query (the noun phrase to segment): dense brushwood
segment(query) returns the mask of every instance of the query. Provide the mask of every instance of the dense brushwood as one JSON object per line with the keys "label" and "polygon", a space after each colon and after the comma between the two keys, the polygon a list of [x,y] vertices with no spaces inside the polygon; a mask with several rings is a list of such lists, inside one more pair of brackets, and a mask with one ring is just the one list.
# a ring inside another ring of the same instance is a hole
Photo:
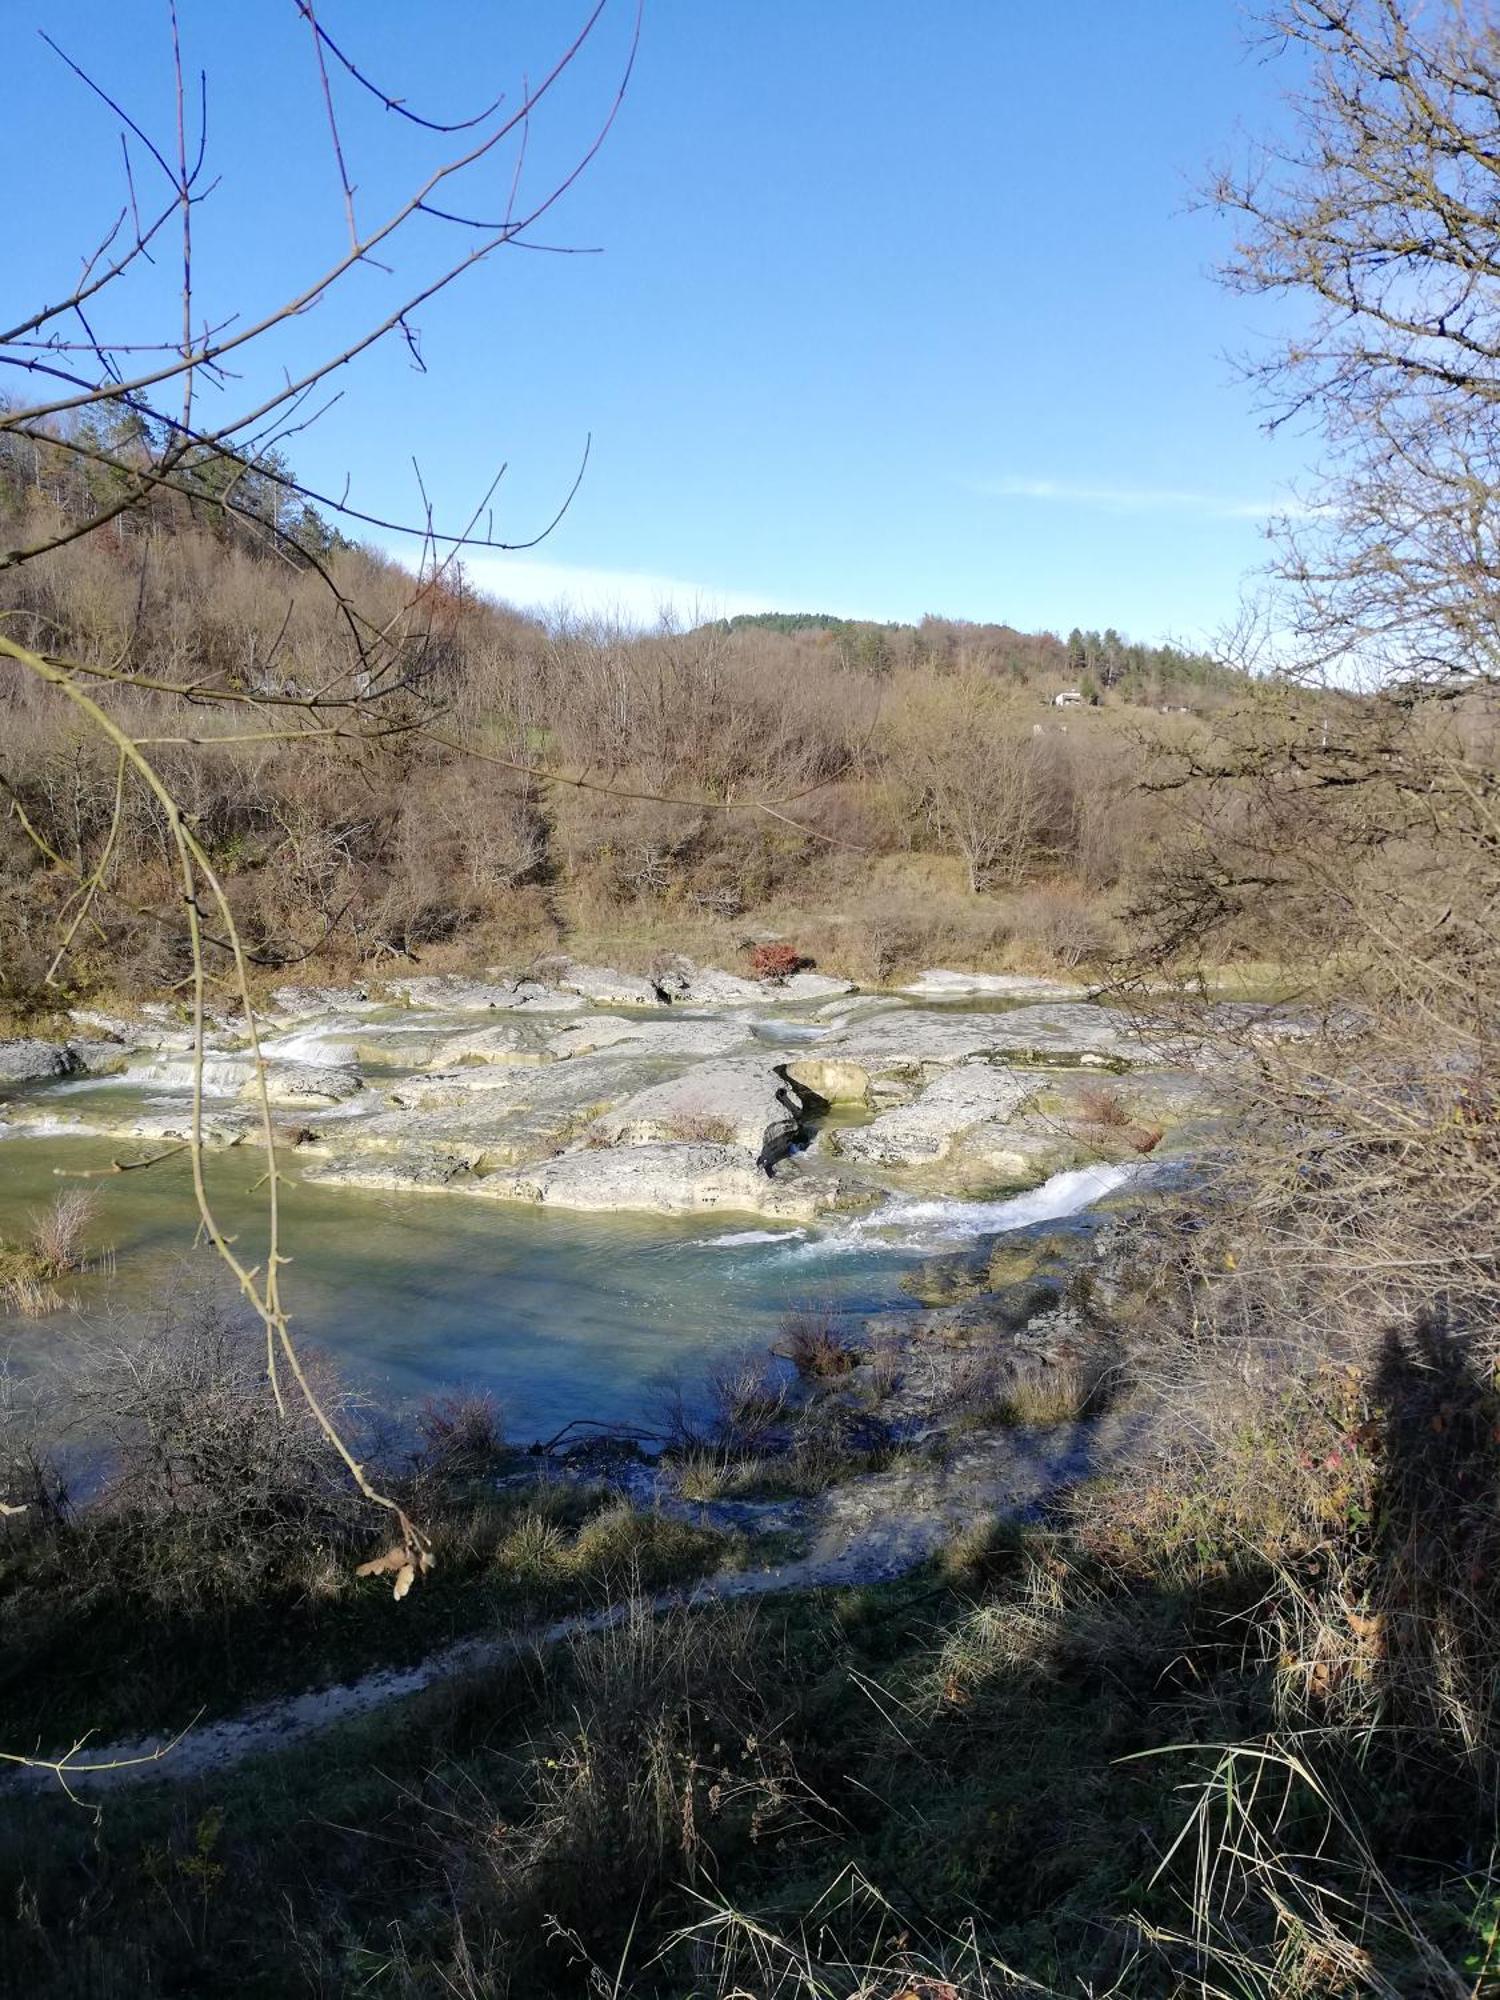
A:
{"label": "dense brushwood", "polygon": [[[323,731],[352,717],[297,705],[351,670],[351,640],[323,570],[370,621],[397,620],[414,592],[410,573],[289,504],[274,477],[238,482],[236,513],[211,504],[228,471],[206,455],[191,471],[206,498],[164,491],[4,577],[0,604],[10,636],[134,683],[111,697],[153,754],[225,881],[248,943],[261,961],[373,965],[449,947],[459,955],[525,954],[568,936],[628,931],[646,948],[719,926],[722,948],[800,918],[799,947],[872,980],[946,948],[984,959],[1007,950],[1074,965],[1107,947],[1109,912],[1171,822],[1136,783],[1160,749],[1212,736],[1213,718],[1246,684],[1203,659],[1102,634],[1056,636],[928,618],[915,627],[771,616],[635,634],[602,623],[544,624],[479,595],[456,563],[421,593],[400,698],[380,711],[399,727],[379,751]],[[158,805],[128,776],[114,841],[116,759],[49,690],[12,663],[0,663],[5,782],[13,806],[0,833],[0,999],[16,1011],[55,999],[57,976],[77,990],[168,988],[184,971],[170,847]],[[24,545],[107,512],[120,474],[28,438],[0,444],[0,521]],[[50,986],[59,917],[79,879],[104,861],[104,890]],[[150,683],[279,698],[273,710],[235,710],[153,690]],[[1073,685],[1093,704],[1061,714],[1051,697]],[[109,436],[111,454],[128,460],[129,437]]]}

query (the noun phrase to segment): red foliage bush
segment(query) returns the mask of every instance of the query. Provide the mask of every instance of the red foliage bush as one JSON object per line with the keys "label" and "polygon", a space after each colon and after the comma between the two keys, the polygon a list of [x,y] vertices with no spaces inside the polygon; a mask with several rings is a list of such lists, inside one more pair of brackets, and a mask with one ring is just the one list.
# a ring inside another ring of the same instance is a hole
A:
{"label": "red foliage bush", "polygon": [[756,944],[750,951],[750,964],[754,976],[768,980],[781,980],[809,966],[811,962],[792,945],[783,941],[772,941]]}

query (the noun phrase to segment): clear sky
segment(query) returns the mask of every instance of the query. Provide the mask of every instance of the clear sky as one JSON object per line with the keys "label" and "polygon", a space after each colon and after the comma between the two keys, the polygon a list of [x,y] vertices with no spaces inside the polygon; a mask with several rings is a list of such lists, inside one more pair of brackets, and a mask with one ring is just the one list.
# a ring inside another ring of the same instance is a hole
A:
{"label": "clear sky", "polygon": [[[414,454],[439,517],[464,517],[504,459],[496,531],[524,537],[548,518],[592,434],[590,466],[573,508],[540,550],[471,564],[477,581],[518,601],[654,609],[802,608],[907,620],[932,612],[1038,628],[1115,625],[1136,638],[1200,637],[1233,614],[1242,578],[1263,556],[1263,520],[1301,471],[1298,440],[1267,440],[1229,360],[1266,330],[1211,281],[1225,230],[1190,201],[1207,164],[1275,116],[1281,78],[1250,51],[1230,0],[646,0],[639,57],[617,122],[587,174],[546,219],[540,239],[601,250],[573,258],[506,251],[417,315],[427,374],[397,344],[347,375],[344,399],[291,448],[303,473],[376,511],[415,516]],[[225,178],[199,214],[200,312],[254,308],[338,249],[344,212],[305,27],[292,0],[180,0],[186,52],[209,73],[209,159]],[[171,134],[165,0],[11,0],[3,15],[11,169],[0,240],[8,305],[72,276],[84,239],[120,197],[118,125],[36,37],[42,25],[158,133]],[[585,0],[320,0],[328,30],[416,107],[456,117],[540,74],[588,12]],[[584,55],[534,121],[525,184],[538,193],[606,111],[629,42],[634,0],[612,0]],[[355,96],[334,76],[361,219],[441,146]],[[295,330],[297,352],[349,335],[421,255]],[[504,203],[514,158],[487,167],[465,199]]]}

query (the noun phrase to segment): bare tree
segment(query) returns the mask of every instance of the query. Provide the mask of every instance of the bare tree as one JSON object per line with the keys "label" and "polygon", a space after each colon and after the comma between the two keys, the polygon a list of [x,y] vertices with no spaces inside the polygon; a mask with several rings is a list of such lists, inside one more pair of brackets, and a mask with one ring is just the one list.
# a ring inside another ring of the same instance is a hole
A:
{"label": "bare tree", "polygon": [[1267,36],[1298,73],[1290,143],[1218,178],[1214,194],[1242,225],[1227,281],[1295,308],[1293,328],[1255,373],[1276,422],[1300,415],[1325,447],[1316,512],[1285,522],[1270,604],[1294,680],[1330,685],[1319,699],[1272,688],[1234,721],[1212,757],[1185,756],[1170,783],[1197,802],[1175,875],[1158,907],[1159,938],[1221,942],[1249,917],[1303,964],[1332,964],[1348,1009],[1322,1032],[1257,1059],[1256,1116],[1268,1113],[1267,1196],[1279,1208],[1276,1256],[1324,1273],[1330,1309],[1376,1321],[1381,1310],[1436,1310],[1500,1336],[1500,1191],[1494,1026],[1500,1006],[1500,713],[1500,152],[1500,25],[1488,0],[1288,0],[1265,17]]}
{"label": "bare tree", "polygon": [[1295,329],[1251,368],[1272,425],[1306,420],[1325,446],[1319,478],[1281,525],[1272,620],[1297,666],[1449,691],[1500,672],[1500,553],[1496,541],[1500,448],[1500,28],[1488,0],[1286,0],[1263,17],[1266,46],[1297,70],[1288,140],[1218,174],[1211,197],[1239,226],[1225,278],[1240,293],[1288,301]]}
{"label": "bare tree", "polygon": [[[118,127],[123,165],[118,203],[66,291],[0,328],[0,365],[27,393],[0,406],[0,449],[40,482],[71,461],[86,471],[84,504],[53,510],[35,535],[0,553],[0,571],[16,571],[172,506],[204,510],[283,560],[292,576],[314,575],[337,604],[344,644],[318,686],[281,688],[269,672],[239,682],[196,659],[190,639],[180,679],[142,674],[133,667],[128,619],[102,656],[67,657],[0,632],[0,652],[108,746],[115,766],[104,853],[135,797],[161,819],[185,927],[199,1069],[189,1144],[200,1223],[265,1328],[268,1370],[279,1407],[285,1369],[365,1498],[395,1516],[399,1548],[398,1595],[431,1560],[425,1535],[372,1484],[321,1402],[292,1341],[282,1290],[282,1247],[272,1115],[261,1088],[268,1233],[257,1258],[220,1228],[203,1179],[201,1060],[209,992],[225,985],[238,1002],[259,1064],[247,950],[222,880],[174,786],[163,745],[200,740],[191,724],[164,736],[141,728],[141,701],[242,716],[227,739],[240,743],[327,742],[363,756],[433,725],[434,597],[462,547],[504,548],[490,522],[493,481],[465,522],[438,523],[423,493],[414,521],[390,520],[360,507],[352,494],[317,491],[291,476],[280,451],[340,395],[332,380],[383,341],[402,341],[424,367],[414,314],[427,302],[503,249],[542,247],[535,231],[595,156],[623,101],[640,22],[628,12],[616,83],[594,126],[560,170],[536,188],[526,176],[527,135],[585,44],[598,36],[612,0],[585,10],[541,79],[462,118],[430,117],[371,76],[322,24],[312,0],[290,0],[287,25],[301,36],[325,113],[331,162],[342,197],[345,243],[326,265],[292,276],[279,300],[252,314],[200,295],[197,250],[216,184],[207,154],[207,80],[188,69],[174,0],[167,0],[175,116],[171,132],[155,136],[109,85],[46,37],[77,86]],[[381,214],[362,213],[340,106],[370,98],[421,137],[429,158]],[[371,614],[342,587],[328,523],[415,535],[422,572],[395,613]],[[351,336],[309,354],[300,333],[309,315],[375,274],[386,280],[386,296]],[[65,953],[101,891],[106,865],[85,866],[82,838],[73,857],[42,849],[78,880],[58,949]],[[155,337],[139,336],[143,291],[161,315]],[[506,196],[497,206],[488,195],[499,167]],[[37,837],[9,784],[20,822]]]}
{"label": "bare tree", "polygon": [[963,858],[970,891],[976,894],[995,883],[1016,886],[1044,846],[1056,819],[1057,776],[1046,747],[1017,705],[989,675],[972,674],[906,686],[893,703],[887,726],[891,753],[909,795],[939,837]]}

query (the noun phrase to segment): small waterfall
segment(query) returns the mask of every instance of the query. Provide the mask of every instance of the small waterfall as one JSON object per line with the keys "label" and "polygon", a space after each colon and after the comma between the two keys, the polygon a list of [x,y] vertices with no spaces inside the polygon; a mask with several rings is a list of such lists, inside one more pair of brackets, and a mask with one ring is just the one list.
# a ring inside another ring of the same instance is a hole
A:
{"label": "small waterfall", "polygon": [[1122,1186],[1141,1183],[1154,1171],[1148,1163],[1100,1164],[1059,1172],[1034,1189],[992,1203],[951,1197],[916,1198],[892,1195],[866,1215],[832,1221],[823,1234],[788,1249],[786,1259],[811,1260],[885,1251],[926,1253],[960,1246],[974,1239],[1075,1215]]}
{"label": "small waterfall", "polygon": [[355,1043],[359,1029],[346,1020],[326,1021],[316,1027],[303,1027],[286,1034],[262,1039],[260,1044],[262,1055],[270,1061],[329,1066],[355,1061]]}
{"label": "small waterfall", "polygon": [[[192,1056],[173,1055],[153,1058],[128,1070],[120,1081],[147,1089],[174,1094],[191,1093],[195,1066]],[[246,1056],[205,1055],[202,1062],[204,1094],[208,1096],[235,1098],[255,1074],[254,1062]]]}

